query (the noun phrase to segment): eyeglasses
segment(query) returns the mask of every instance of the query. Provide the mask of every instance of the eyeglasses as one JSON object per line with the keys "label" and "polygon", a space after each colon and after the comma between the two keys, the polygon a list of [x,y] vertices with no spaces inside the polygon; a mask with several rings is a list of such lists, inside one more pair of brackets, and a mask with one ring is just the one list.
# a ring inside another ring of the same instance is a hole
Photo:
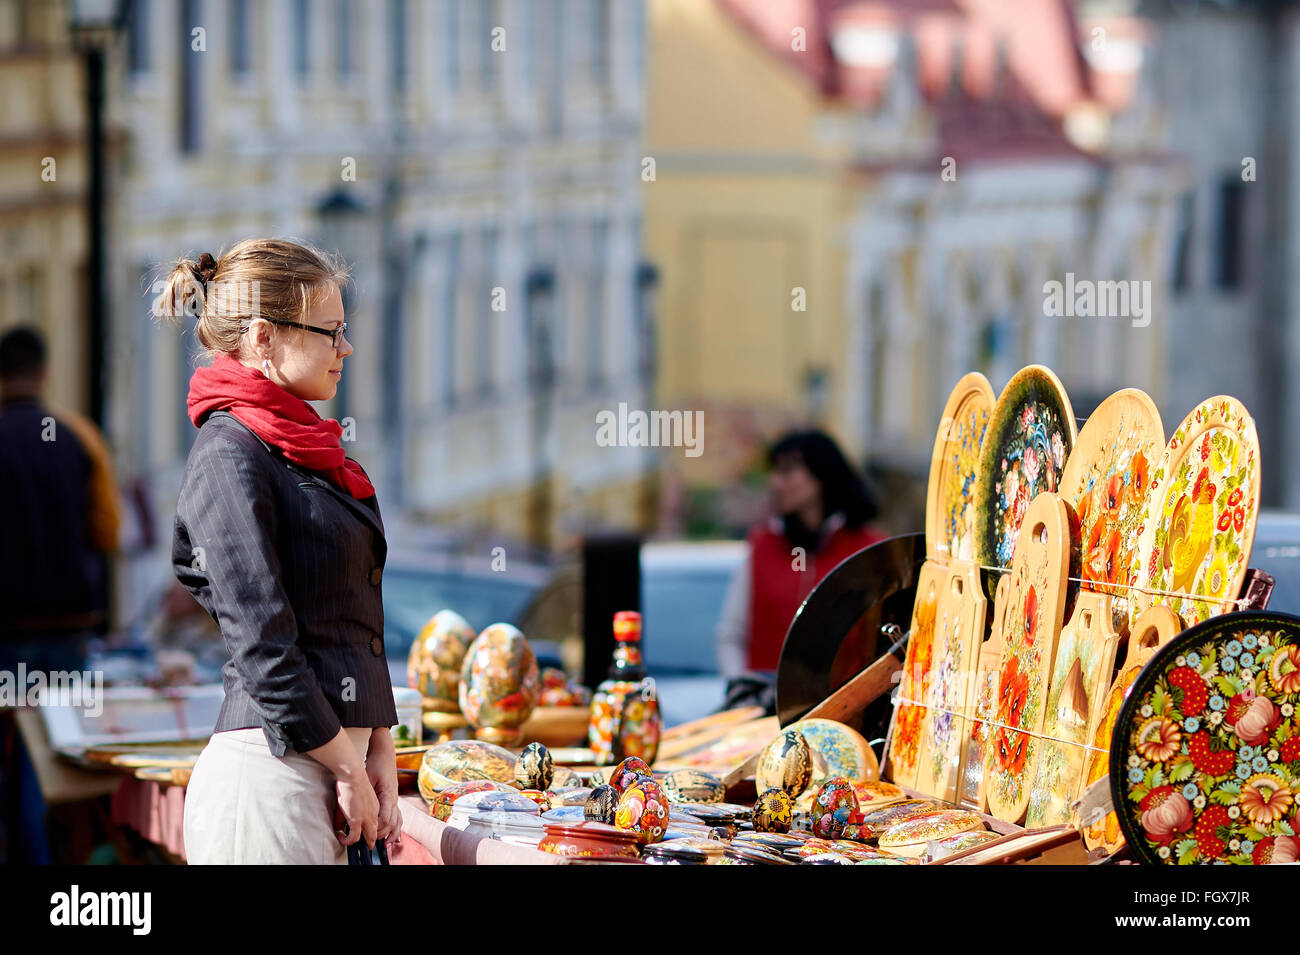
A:
{"label": "eyeglasses", "polygon": [[[345,335],[348,328],[348,323],[344,322],[332,330],[290,321],[265,318],[263,320],[275,325],[302,329],[330,337],[333,348],[338,349],[340,337]],[[244,330],[247,331],[247,325]]]}

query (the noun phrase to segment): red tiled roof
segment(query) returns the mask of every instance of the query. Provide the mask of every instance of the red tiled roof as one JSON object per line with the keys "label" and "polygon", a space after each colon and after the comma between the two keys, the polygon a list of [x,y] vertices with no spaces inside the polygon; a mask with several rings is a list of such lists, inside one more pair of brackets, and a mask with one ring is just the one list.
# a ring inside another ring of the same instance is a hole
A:
{"label": "red tiled roof", "polygon": [[[878,56],[880,37],[907,31],[914,42],[916,78],[921,95],[937,109],[945,150],[959,144],[982,151],[1036,152],[1040,149],[1072,151],[1061,132],[1061,120],[1072,108],[1094,99],[1113,112],[1130,102],[1137,77],[1121,68],[1103,72],[1088,63],[1083,46],[1091,38],[1083,35],[1068,0],[716,0],[771,52],[808,77],[825,96],[858,107],[874,108],[887,90],[893,65],[887,53]],[[1142,24],[1128,17],[1105,22],[1109,36],[1145,40]],[[837,57],[832,40],[854,36],[855,28],[863,58],[854,64]],[[804,29],[805,50],[791,48],[794,29]],[[953,77],[960,56],[959,80]]]}

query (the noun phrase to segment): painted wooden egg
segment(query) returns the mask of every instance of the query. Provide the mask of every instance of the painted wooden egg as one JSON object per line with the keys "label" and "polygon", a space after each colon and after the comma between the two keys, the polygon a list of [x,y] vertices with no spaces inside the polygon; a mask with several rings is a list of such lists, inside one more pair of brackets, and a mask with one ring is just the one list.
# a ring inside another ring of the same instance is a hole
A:
{"label": "painted wooden egg", "polygon": [[724,801],[725,788],[720,779],[708,773],[694,769],[682,769],[668,773],[662,783],[663,791],[670,801],[678,803],[715,803]]}
{"label": "painted wooden egg", "polygon": [[807,741],[797,729],[790,729],[780,734],[768,743],[760,757],[756,773],[756,784],[760,792],[779,787],[795,798],[808,787],[812,776],[812,755]]}
{"label": "painted wooden egg", "polygon": [[451,785],[439,791],[431,793],[425,797],[429,803],[431,816],[444,821],[449,817],[456,802],[461,799],[476,794],[483,794],[495,792],[506,793],[514,793],[514,789],[506,784],[485,780],[472,780]]}
{"label": "painted wooden egg", "polygon": [[522,633],[510,624],[498,623],[489,626],[470,644],[462,664],[459,688],[459,705],[466,718],[476,729],[477,737],[492,742],[515,744],[523,740],[519,728],[533,712],[540,692],[538,665],[533,651]]}
{"label": "painted wooden egg", "polygon": [[639,842],[643,845],[658,842],[662,837],[667,826],[669,813],[669,804],[660,785],[649,777],[636,779],[624,790],[619,799],[615,815],[615,826],[620,829],[637,833]]}
{"label": "painted wooden egg", "polygon": [[408,657],[407,671],[408,685],[420,691],[432,711],[460,715],[459,688],[461,668],[467,649],[476,637],[474,630],[463,617],[451,610],[440,610],[431,617],[413,640]]}
{"label": "painted wooden egg", "polygon": [[899,855],[916,856],[923,854],[927,843],[933,840],[985,828],[983,819],[976,813],[960,810],[941,810],[915,816],[891,826],[880,835],[878,842],[880,848]]}
{"label": "painted wooden egg", "polygon": [[517,783],[524,789],[544,790],[551,787],[554,777],[554,764],[550,751],[538,741],[529,744],[523,749],[514,766],[514,776]]}
{"label": "painted wooden egg", "polygon": [[637,778],[643,776],[653,779],[653,775],[649,765],[642,758],[635,756],[628,756],[617,765],[610,774],[609,783],[620,793],[624,792]]}
{"label": "painted wooden egg", "polygon": [[620,795],[619,791],[608,785],[599,785],[592,789],[584,805],[584,814],[587,819],[613,826]]}
{"label": "painted wooden egg", "polygon": [[787,833],[791,828],[793,817],[793,800],[789,792],[781,788],[771,788],[762,793],[755,802],[752,823],[755,831],[761,833]]}
{"label": "painted wooden egg", "polygon": [[553,790],[582,787],[584,783],[580,774],[568,767],[555,767],[553,777],[549,788]]}
{"label": "painted wooden egg", "polygon": [[841,837],[846,825],[855,821],[859,813],[858,801],[850,780],[840,775],[826,780],[818,790],[812,805],[812,831],[815,835],[825,839],[836,839]]}
{"label": "painted wooden egg", "polygon": [[490,743],[474,740],[455,740],[431,746],[423,755],[418,775],[418,784],[422,795],[429,800],[431,794],[459,782],[474,780],[489,780],[513,786],[515,756],[510,751]]}
{"label": "painted wooden egg", "polygon": [[582,786],[566,787],[557,787],[553,784],[549,791],[553,806],[579,806],[584,806],[592,791],[590,788]]}

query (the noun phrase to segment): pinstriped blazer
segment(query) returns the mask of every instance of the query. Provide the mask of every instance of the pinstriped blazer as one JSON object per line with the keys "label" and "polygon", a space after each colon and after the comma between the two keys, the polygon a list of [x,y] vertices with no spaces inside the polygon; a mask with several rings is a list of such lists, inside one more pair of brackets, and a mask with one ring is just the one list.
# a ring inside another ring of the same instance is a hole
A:
{"label": "pinstriped blazer", "polygon": [[218,624],[230,656],[222,672],[225,695],[215,731],[261,727],[274,756],[314,749],[334,738],[341,726],[364,727],[393,726],[397,718],[383,643],[382,572],[388,550],[376,497],[358,501],[319,474],[292,463],[226,411],[217,411],[205,418],[189,455],[177,503],[171,562],[177,577]]}

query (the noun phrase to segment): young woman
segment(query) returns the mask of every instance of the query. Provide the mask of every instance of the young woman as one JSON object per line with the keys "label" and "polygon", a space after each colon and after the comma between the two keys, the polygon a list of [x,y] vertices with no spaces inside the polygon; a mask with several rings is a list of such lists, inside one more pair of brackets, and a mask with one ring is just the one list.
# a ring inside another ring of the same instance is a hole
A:
{"label": "young woman", "polygon": [[769,481],[774,517],[750,530],[748,557],[733,577],[718,630],[718,657],[721,673],[730,678],[749,672],[777,670],[784,639],[796,612],[816,584],[842,560],[885,537],[867,524],[879,511],[865,481],[853,470],[834,441],[820,430],[788,433],[771,448],[767,459],[772,472]]}
{"label": "young woman", "polygon": [[338,421],[322,419],[307,402],[332,399],[352,347],[347,338],[340,290],[348,272],[311,247],[279,239],[249,239],[216,258],[208,254],[176,264],[154,310],[162,318],[196,317],[198,340],[215,358],[191,377],[187,412],[199,431],[189,455],[177,505],[172,557],[176,576],[218,623],[230,657],[223,670],[225,697],[212,738],[199,757],[186,795],[183,829],[189,863],[342,864],[350,844],[400,838],[395,759],[390,729],[397,721],[383,641],[381,580],[387,545],[374,490],[361,466],[345,456]]}

